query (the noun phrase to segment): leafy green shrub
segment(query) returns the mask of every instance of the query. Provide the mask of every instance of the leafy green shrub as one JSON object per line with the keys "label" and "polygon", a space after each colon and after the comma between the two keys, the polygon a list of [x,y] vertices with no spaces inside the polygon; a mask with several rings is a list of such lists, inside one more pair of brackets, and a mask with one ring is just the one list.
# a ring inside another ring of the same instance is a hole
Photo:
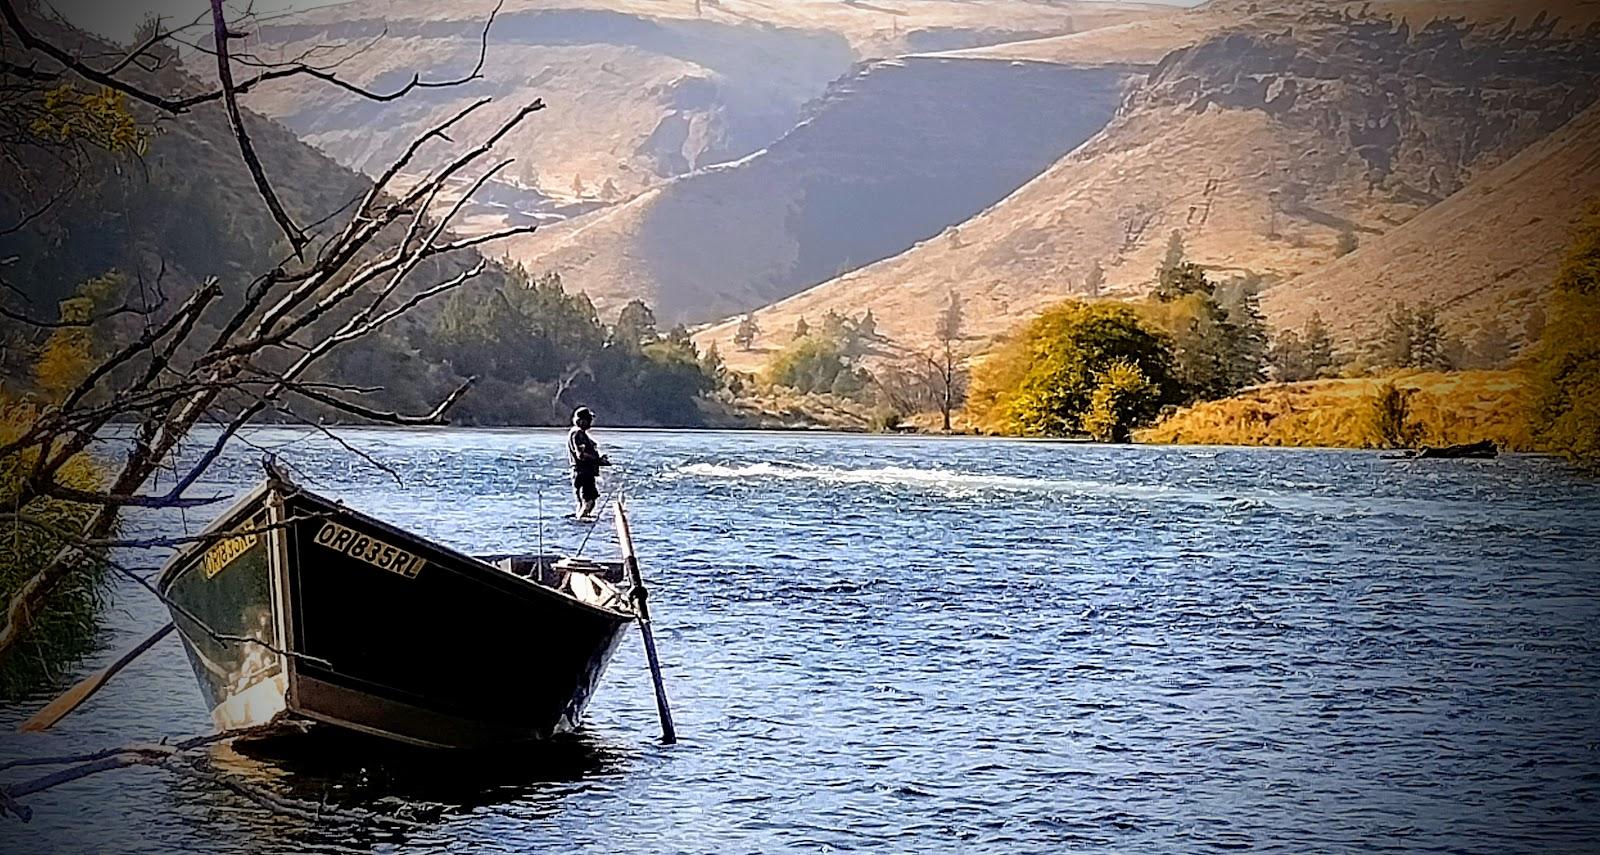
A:
{"label": "leafy green shrub", "polygon": [[794,340],[769,358],[761,377],[768,386],[788,388],[801,393],[824,393],[846,398],[858,398],[868,389],[872,376],[857,365],[850,333],[829,332],[826,328]]}
{"label": "leafy green shrub", "polygon": [[1064,436],[1084,433],[1083,417],[1103,376],[1116,362],[1134,365],[1155,391],[1157,405],[1176,402],[1182,394],[1175,378],[1169,339],[1147,326],[1133,310],[1120,304],[1068,302],[1043,312],[1016,337],[977,367],[968,406],[969,420],[983,431],[1036,436]]}
{"label": "leafy green shrub", "polygon": [[1099,377],[1099,382],[1090,398],[1088,410],[1082,417],[1082,429],[1097,441],[1121,443],[1129,440],[1133,428],[1150,421],[1159,412],[1161,404],[1159,390],[1147,380],[1137,365],[1127,360],[1117,360]]}

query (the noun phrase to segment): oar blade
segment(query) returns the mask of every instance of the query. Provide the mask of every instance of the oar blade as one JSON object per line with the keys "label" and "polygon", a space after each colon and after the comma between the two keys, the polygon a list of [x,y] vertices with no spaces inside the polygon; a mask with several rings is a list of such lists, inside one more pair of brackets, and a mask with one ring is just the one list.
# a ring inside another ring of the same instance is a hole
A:
{"label": "oar blade", "polygon": [[106,668],[96,672],[78,683],[57,697],[24,722],[18,729],[22,732],[40,732],[48,730],[94,695],[107,681],[110,675],[110,669]]}
{"label": "oar blade", "polygon": [[20,732],[41,732],[49,729],[80,706],[96,693],[114,676],[175,629],[174,623],[167,623],[106,667],[88,676],[57,697],[19,726]]}

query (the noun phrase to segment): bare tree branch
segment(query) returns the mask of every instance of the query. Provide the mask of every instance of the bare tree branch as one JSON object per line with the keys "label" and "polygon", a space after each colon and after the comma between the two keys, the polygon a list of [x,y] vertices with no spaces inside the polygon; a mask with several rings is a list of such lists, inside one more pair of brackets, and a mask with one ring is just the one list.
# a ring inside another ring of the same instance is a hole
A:
{"label": "bare tree branch", "polygon": [[449,424],[445,415],[476,381],[475,377],[469,379],[454,390],[431,412],[423,415],[406,415],[395,411],[374,409],[301,386],[291,386],[290,391],[308,399],[372,422],[391,424],[399,426],[437,426]]}
{"label": "bare tree branch", "polygon": [[[25,25],[11,0],[0,0],[0,17],[16,34],[25,47],[48,57],[83,79],[114,90],[170,114],[180,114],[206,103],[244,95],[262,83],[300,76],[311,77],[369,100],[383,102],[398,100],[416,90],[455,87],[481,78],[486,58],[489,31],[503,4],[497,4],[486,20],[480,40],[480,54],[472,71],[462,77],[437,81],[424,81],[419,73],[398,89],[385,93],[373,91],[312,66],[294,63],[267,69],[235,85],[226,83],[218,89],[178,98],[163,97],[137,86],[108,70],[94,68],[76,56],[40,37]],[[226,54],[220,38],[215,53]],[[233,32],[224,21],[224,33]]]}
{"label": "bare tree branch", "polygon": [[[43,408],[17,439],[0,445],[0,455],[30,454],[32,471],[14,507],[21,514],[32,501],[46,498],[80,503],[92,509],[81,526],[59,536],[60,547],[14,590],[0,625],[0,658],[15,650],[49,595],[78,567],[104,559],[96,554],[118,540],[113,535],[119,513],[126,507],[192,507],[218,498],[186,496],[249,421],[270,410],[298,419],[283,399],[293,396],[370,421],[398,424],[438,424],[466,391],[466,384],[449,393],[432,412],[412,416],[346,400],[337,388],[305,379],[305,375],[337,348],[375,333],[416,307],[481,275],[488,265],[480,259],[455,274],[438,273],[439,282],[414,286],[408,281],[427,260],[531,229],[526,226],[459,241],[445,236],[466,201],[505,164],[478,171],[480,161],[544,103],[536,100],[522,107],[486,136],[401,193],[393,185],[424,145],[437,141],[451,144],[450,130],[489,101],[477,100],[418,137],[358,200],[317,221],[317,226],[346,215],[344,223],[313,243],[287,215],[257,157],[238,100],[253,84],[299,74],[352,88],[330,72],[304,64],[266,69],[245,80],[234,80],[228,41],[237,35],[222,14],[220,0],[209,3],[221,88],[171,99],[147,92],[115,73],[133,68],[169,32],[158,29],[110,68],[99,69],[26,28],[12,0],[0,0],[0,18],[23,46],[82,79],[103,85],[174,115],[210,100],[221,100],[243,160],[270,215],[289,238],[295,253],[245,285],[242,301],[205,325],[200,317],[216,308],[221,286],[211,279],[160,323],[147,322],[143,332],[99,362],[60,403]],[[94,490],[60,482],[56,475],[113,422],[133,422],[134,438],[108,484]],[[172,467],[196,425],[215,420],[220,428],[198,457],[175,473],[172,487],[159,495],[148,492],[154,478]],[[416,89],[456,85],[481,76],[492,14],[481,39],[479,62],[468,76],[454,81],[413,81],[389,95],[352,89],[383,101]],[[436,219],[427,204],[462,173],[478,174],[466,193]]]}
{"label": "bare tree branch", "polygon": [[223,0],[210,0],[216,52],[218,77],[222,87],[221,92],[231,129],[257,190],[274,219],[297,252],[303,249],[308,240],[303,232],[293,223],[267,178],[248,134],[237,100],[237,93],[228,54],[229,40],[238,36],[230,28],[225,15]]}
{"label": "bare tree branch", "polygon": [[216,745],[272,733],[281,728],[272,725],[187,739],[175,744],[155,743],[133,744],[75,756],[37,758],[9,763],[0,769],[39,766],[59,766],[66,767],[34,779],[0,789],[0,804],[26,822],[31,816],[31,811],[16,801],[17,797],[37,794],[102,773],[132,766],[151,766],[226,789],[270,811],[308,822],[354,826],[382,825],[417,829],[422,825],[412,820],[361,809],[345,808],[283,796],[234,776],[221,774],[210,767],[209,750]]}
{"label": "bare tree branch", "polygon": [[50,329],[89,328],[116,317],[129,314],[150,315],[158,311],[164,303],[164,300],[150,306],[136,305],[125,301],[122,305],[79,321],[58,320],[48,321],[33,318],[23,313],[13,311],[0,304],[0,315],[13,321],[37,328]]}

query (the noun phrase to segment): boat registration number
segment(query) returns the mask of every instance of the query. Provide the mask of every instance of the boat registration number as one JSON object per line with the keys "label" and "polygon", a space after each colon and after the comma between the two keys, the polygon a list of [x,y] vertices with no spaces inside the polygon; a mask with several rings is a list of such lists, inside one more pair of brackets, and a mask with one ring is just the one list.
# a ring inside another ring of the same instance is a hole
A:
{"label": "boat registration number", "polygon": [[396,573],[407,578],[415,578],[426,563],[423,558],[355,531],[336,522],[328,521],[319,529],[314,539],[318,545],[346,555],[384,570]]}

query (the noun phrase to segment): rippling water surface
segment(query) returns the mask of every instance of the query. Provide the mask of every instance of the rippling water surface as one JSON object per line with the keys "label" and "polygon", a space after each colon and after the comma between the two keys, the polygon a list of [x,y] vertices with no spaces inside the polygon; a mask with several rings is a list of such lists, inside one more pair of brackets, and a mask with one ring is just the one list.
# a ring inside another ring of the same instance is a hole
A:
{"label": "rippling water surface", "polygon": [[[4,852],[552,851],[577,852],[955,851],[1581,851],[1600,839],[1600,534],[1600,489],[1547,460],[1394,462],[1366,453],[1108,447],[995,441],[613,431],[600,434],[628,490],[682,743],[660,747],[640,645],[631,639],[610,668],[581,734],[543,751],[461,761],[359,750],[326,739],[288,757],[217,756],[219,767],[282,794],[412,818],[414,827],[351,832],[274,814],[228,793],[153,770],[121,770],[34,798],[35,822],[0,824]],[[417,532],[476,553],[578,547],[587,529],[555,517],[570,510],[558,432],[347,432],[349,442],[392,468],[401,483],[326,440],[287,430],[261,430],[214,469],[211,488],[231,495],[257,480],[261,448],[278,450],[307,484]],[[50,736],[0,736],[0,759],[199,734],[209,726],[177,639],[170,638]],[[120,585],[108,616],[105,659],[166,619],[147,595]],[[207,511],[137,520],[138,531],[199,530]],[[607,525],[585,547],[591,555],[615,549]],[[6,731],[28,710],[0,712]]]}

